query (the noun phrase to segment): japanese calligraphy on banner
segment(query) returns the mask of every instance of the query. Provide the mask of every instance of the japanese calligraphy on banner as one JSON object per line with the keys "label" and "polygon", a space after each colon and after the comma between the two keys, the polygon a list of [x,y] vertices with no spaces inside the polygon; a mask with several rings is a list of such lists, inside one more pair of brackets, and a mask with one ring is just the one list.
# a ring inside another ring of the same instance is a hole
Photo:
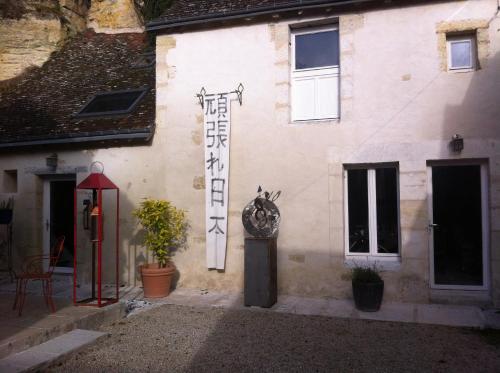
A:
{"label": "japanese calligraphy on banner", "polygon": [[221,93],[217,94],[205,94],[203,97],[204,119],[205,153],[206,217],[206,234],[207,268],[224,269],[226,252],[227,236],[228,196],[230,147],[230,102],[229,93]]}

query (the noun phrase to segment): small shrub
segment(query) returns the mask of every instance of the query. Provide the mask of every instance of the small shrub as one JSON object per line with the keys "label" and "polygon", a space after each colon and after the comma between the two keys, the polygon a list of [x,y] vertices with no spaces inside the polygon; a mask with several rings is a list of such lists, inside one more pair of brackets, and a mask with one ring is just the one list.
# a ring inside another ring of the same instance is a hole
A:
{"label": "small shrub", "polygon": [[357,266],[352,269],[352,281],[355,282],[360,282],[369,283],[380,282],[383,280],[382,279],[376,267],[370,268],[372,267],[361,267]]}
{"label": "small shrub", "polygon": [[12,197],[11,197],[7,200],[0,201],[0,210],[12,210],[13,208],[14,201]]}
{"label": "small shrub", "polygon": [[146,199],[141,203],[139,208],[133,211],[133,215],[138,218],[140,223],[146,231],[144,244],[157,260],[160,267],[164,268],[171,257],[172,249],[180,247],[185,243],[187,227],[186,215],[185,211],[177,208],[170,202],[165,200]]}

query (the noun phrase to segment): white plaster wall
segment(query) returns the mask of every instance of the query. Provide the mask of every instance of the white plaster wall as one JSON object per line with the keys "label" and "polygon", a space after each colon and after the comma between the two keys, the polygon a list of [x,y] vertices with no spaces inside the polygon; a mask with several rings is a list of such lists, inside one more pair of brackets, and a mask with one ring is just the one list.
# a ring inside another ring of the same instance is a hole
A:
{"label": "white plaster wall", "polygon": [[[241,289],[243,270],[243,230],[240,218],[242,209],[254,195],[258,185],[284,192],[278,202],[283,217],[279,239],[279,284],[281,292],[321,296],[350,297],[350,283],[345,275],[342,165],[346,163],[399,162],[400,175],[402,255],[401,266],[385,274],[388,299],[429,302],[429,262],[426,160],[485,157],[489,162],[491,196],[496,195],[498,187],[494,181],[499,154],[498,120],[500,113],[495,97],[499,87],[498,22],[495,18],[496,0],[481,0],[472,2],[457,2],[339,15],[341,51],[341,120],[328,122],[290,123],[289,76],[290,72],[289,25],[309,21],[305,19],[160,36],[157,41],[158,85],[159,125],[164,129],[165,141],[168,197],[189,210],[192,225],[190,249],[174,258],[181,272],[181,283],[186,286],[231,289]],[[240,82],[244,84],[243,105],[233,102],[231,150],[229,242],[225,274],[206,270],[204,248],[204,190],[190,188],[194,178],[203,177],[202,110],[194,96],[203,87],[213,93],[235,89]],[[454,22],[467,19],[490,20],[490,56],[480,71],[466,74],[451,74],[441,71],[436,29],[440,21]],[[448,152],[448,142],[456,132],[465,137],[465,149],[459,156]],[[493,203],[491,207],[492,237],[498,236],[495,226],[498,214]],[[492,252],[498,244],[495,237],[492,244]]]}

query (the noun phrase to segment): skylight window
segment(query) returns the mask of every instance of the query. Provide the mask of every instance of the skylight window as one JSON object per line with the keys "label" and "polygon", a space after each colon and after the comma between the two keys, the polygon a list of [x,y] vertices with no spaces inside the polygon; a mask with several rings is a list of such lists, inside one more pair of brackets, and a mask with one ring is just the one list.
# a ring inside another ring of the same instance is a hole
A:
{"label": "skylight window", "polygon": [[147,89],[137,89],[135,90],[131,90],[102,93],[97,94],[87,102],[76,116],[81,117],[115,115],[126,114],[131,112],[146,93]]}

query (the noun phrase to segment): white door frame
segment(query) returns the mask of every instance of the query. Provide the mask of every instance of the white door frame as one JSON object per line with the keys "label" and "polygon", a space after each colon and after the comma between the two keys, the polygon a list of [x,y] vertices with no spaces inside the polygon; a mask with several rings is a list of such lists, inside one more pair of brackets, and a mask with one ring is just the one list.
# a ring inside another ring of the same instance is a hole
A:
{"label": "white door frame", "polygon": [[[435,289],[462,290],[475,290],[480,291],[489,290],[490,286],[490,281],[489,230],[489,207],[488,203],[489,199],[488,190],[488,164],[482,160],[465,160],[463,161],[431,161],[427,162],[427,184],[428,220],[430,263],[430,288]],[[434,229],[432,228],[433,220],[433,199],[432,176],[432,166],[462,166],[464,165],[475,165],[480,166],[481,196],[482,232],[482,251],[483,273],[483,285],[479,286],[467,285],[439,285],[435,283],[434,262]]]}
{"label": "white door frame", "polygon": [[[51,206],[51,193],[50,186],[52,181],[63,181],[67,180],[76,182],[76,176],[73,174],[63,174],[59,175],[44,177],[43,182],[43,208],[42,221],[43,243],[43,254],[47,256],[50,255],[50,251],[51,247],[50,238]],[[55,267],[54,273],[62,273],[73,274],[73,268],[65,267]],[[44,266],[48,266],[49,261],[44,261]],[[69,206],[73,207],[73,200]]]}

